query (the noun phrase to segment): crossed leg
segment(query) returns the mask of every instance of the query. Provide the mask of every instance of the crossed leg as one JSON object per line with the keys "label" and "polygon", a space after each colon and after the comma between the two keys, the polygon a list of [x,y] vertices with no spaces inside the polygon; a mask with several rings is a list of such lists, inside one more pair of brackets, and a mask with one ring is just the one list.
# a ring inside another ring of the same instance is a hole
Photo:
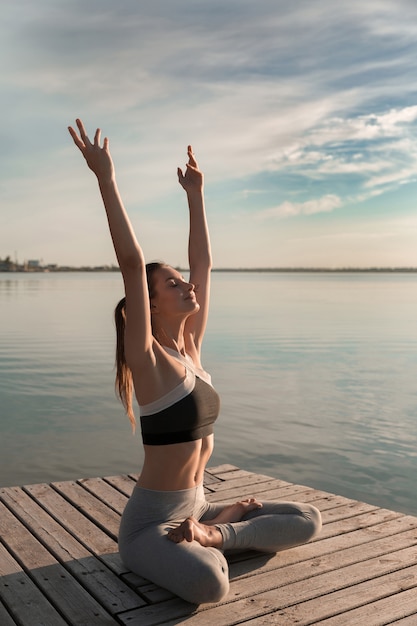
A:
{"label": "crossed leg", "polygon": [[189,542],[196,541],[205,547],[211,547],[222,548],[223,542],[223,537],[216,524],[232,523],[241,521],[244,516],[252,511],[261,508],[263,505],[254,498],[250,498],[228,505],[224,506],[215,518],[206,520],[202,523],[194,517],[189,517],[178,526],[168,532],[168,538],[175,543],[180,543],[185,540]]}
{"label": "crossed leg", "polygon": [[205,547],[214,547],[224,550],[232,550],[253,549],[268,552],[275,552],[308,542],[321,530],[321,519],[320,512],[311,504],[292,502],[259,502],[254,498],[250,498],[231,505],[209,505],[206,512],[198,519],[190,517],[168,533],[168,538],[176,543],[196,541]]}

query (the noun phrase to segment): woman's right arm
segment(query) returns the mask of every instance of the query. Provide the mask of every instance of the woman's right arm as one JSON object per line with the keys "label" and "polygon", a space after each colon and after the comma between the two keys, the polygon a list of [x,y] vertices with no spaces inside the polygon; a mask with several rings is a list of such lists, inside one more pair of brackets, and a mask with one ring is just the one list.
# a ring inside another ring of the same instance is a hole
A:
{"label": "woman's right arm", "polygon": [[[129,339],[126,343],[126,357],[129,364],[134,360],[140,359],[151,352],[153,339],[151,327],[149,297],[148,293],[144,255],[136,237],[118,190],[113,162],[109,150],[109,142],[106,137],[103,142],[103,147],[100,146],[100,129],[96,130],[93,143],[89,140],[82,122],[76,119],[79,134],[70,126],[69,131],[76,145],[84,156],[88,166],[96,175],[107,216],[110,231],[115,251],[124,282],[125,287],[127,316],[126,325],[126,333]],[[136,320],[134,326],[129,323],[132,319]]]}

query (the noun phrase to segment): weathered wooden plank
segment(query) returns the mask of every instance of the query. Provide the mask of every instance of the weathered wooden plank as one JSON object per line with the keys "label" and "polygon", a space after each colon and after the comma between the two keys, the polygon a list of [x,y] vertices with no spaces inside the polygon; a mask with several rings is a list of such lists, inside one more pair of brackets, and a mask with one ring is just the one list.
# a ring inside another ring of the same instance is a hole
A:
{"label": "weathered wooden plank", "polygon": [[329,537],[335,537],[341,534],[351,532],[358,529],[367,527],[382,523],[382,522],[398,518],[403,514],[383,509],[377,509],[357,515],[324,524],[320,535],[313,541],[320,541]]}
{"label": "weathered wooden plank", "polygon": [[[405,607],[405,612],[412,611],[416,603],[417,566],[413,566],[407,574],[404,569],[380,577],[376,580],[369,580],[349,588],[338,591],[313,600],[286,608],[250,621],[250,626],[268,626],[272,625],[293,624],[304,626],[316,623],[328,626],[364,625],[375,626],[391,624],[393,615],[404,615],[401,608]],[[354,613],[356,606],[368,613],[365,621],[351,622],[349,618],[355,619]],[[373,613],[366,610],[373,605]],[[200,625],[205,626],[203,620]],[[410,623],[415,625],[415,621]]]}
{"label": "weathered wooden plank", "polygon": [[137,575],[130,571],[127,572],[122,574],[121,575],[121,579],[127,582],[127,583],[131,588],[138,589],[143,586],[145,586],[150,584],[148,580],[142,577]]}
{"label": "weathered wooden plank", "polygon": [[2,488],[0,492],[0,498],[18,518],[52,554],[88,591],[94,597],[110,612],[118,612],[145,605],[145,603],[135,592],[80,543],[20,488]]}
{"label": "weathered wooden plank", "polygon": [[89,478],[87,479],[81,479],[77,481],[78,484],[95,496],[115,511],[121,515],[126,505],[128,498],[117,489],[101,478]]}
{"label": "weathered wooden plank", "polygon": [[[24,490],[28,493],[65,528],[71,533],[88,549],[94,554],[102,558],[105,555],[112,555],[118,552],[117,542],[94,523],[79,511],[74,508],[70,503],[57,492],[48,485],[43,484],[24,486]],[[115,573],[120,573],[126,571],[124,567],[121,571]]]}
{"label": "weathered wooden plank", "polygon": [[176,596],[172,593],[166,589],[159,587],[158,586],[148,582],[147,584],[140,587],[140,591],[143,596],[152,604],[161,602],[175,598]]}
{"label": "weathered wooden plank", "polygon": [[89,519],[101,528],[107,533],[117,542],[117,538],[120,522],[120,514],[117,513],[103,502],[97,498],[90,492],[83,488],[74,481],[67,481],[63,482],[53,482],[51,486]]}
{"label": "weathered wooden plank", "polygon": [[[0,622],[1,626],[16,626],[16,622],[11,616],[9,612],[8,612],[1,599],[0,600]],[[2,584],[1,579],[0,581],[0,587]]]}
{"label": "weathered wooden plank", "polygon": [[[254,486],[252,482],[247,485],[241,484],[233,487],[229,487],[230,483],[226,483],[221,489],[207,495],[207,501],[223,502],[234,501],[245,497],[252,496],[256,497],[260,500],[274,501],[279,500],[288,500],[306,502],[310,502],[320,508],[328,509],[351,504],[357,503],[357,501],[339,495],[333,494],[302,485],[294,485],[270,478],[270,481],[259,483]],[[373,508],[378,508],[372,504]]]}
{"label": "weathered wooden plank", "polygon": [[105,481],[120,491],[120,492],[128,497],[130,497],[135,486],[135,481],[130,478],[129,476],[125,475],[120,476],[109,476],[104,478],[104,482]]}
{"label": "weathered wooden plank", "polygon": [[417,622],[417,611],[415,612],[409,616],[392,622],[390,626],[415,626]]}
{"label": "weathered wooden plank", "polygon": [[343,519],[347,519],[352,517],[356,517],[365,513],[372,515],[373,512],[378,512],[380,509],[376,506],[361,502],[352,501],[345,505],[325,510],[323,516],[323,523],[328,524]]}
{"label": "weathered wooden plank", "polygon": [[406,591],[401,591],[375,602],[368,603],[356,609],[351,610],[327,619],[321,620],[319,625],[326,626],[360,626],[384,626],[388,624],[400,624],[405,625],[408,620],[409,625],[417,626],[417,588],[414,587]]}
{"label": "weathered wooden plank", "polygon": [[24,486],[23,489],[32,495],[40,504],[46,510],[85,546],[111,569],[118,575],[127,573],[126,568],[122,562],[118,552],[117,542],[76,509],[64,498],[48,485],[44,484]]}
{"label": "weathered wooden plank", "polygon": [[116,624],[115,620],[103,608],[76,580],[53,556],[1,502],[0,505],[0,532],[4,543],[17,557],[26,573],[30,571],[30,576],[48,599],[53,603],[70,623],[88,626],[95,624]]}
{"label": "weathered wooden plank", "polygon": [[[216,477],[222,481],[234,481],[238,479],[243,479],[252,478],[256,476],[261,476],[263,475],[246,470],[236,467],[236,468],[228,470],[224,472],[216,472]],[[282,481],[280,479],[276,479],[284,484],[289,484]],[[271,475],[266,478],[271,479]]]}
{"label": "weathered wooden plank", "polygon": [[[32,624],[42,624],[45,626],[67,626],[67,623],[45,597],[29,576],[25,573],[17,562],[9,553],[4,546],[0,542],[0,596],[2,601],[7,608],[14,621],[12,623],[23,624],[24,626]],[[5,617],[4,624],[6,626],[7,622]]]}
{"label": "weathered wooden plank", "polygon": [[236,501],[236,499],[242,499],[246,497],[256,497],[260,500],[296,500],[299,494],[304,494],[309,491],[303,486],[287,485],[282,486],[279,481],[271,479],[262,483],[244,485],[239,483],[239,486],[230,487],[226,482],[221,490],[213,491],[207,495],[207,501],[223,502]]}
{"label": "weathered wooden plank", "polygon": [[[334,494],[320,490],[304,485],[297,485],[282,480],[269,477],[269,481],[267,480],[256,484],[256,493],[254,493],[254,487],[253,478],[256,474],[238,468],[234,466],[226,466],[226,470],[223,474],[221,470],[223,466],[219,466],[206,470],[215,472],[217,476],[224,478],[225,485],[215,493],[207,495],[207,499],[211,501],[221,502],[246,497],[249,495],[255,496],[262,500],[282,500],[287,498],[292,500],[296,499],[298,495],[303,494],[301,501],[306,502],[323,501],[327,508],[344,504],[352,504],[356,501]],[[246,486],[243,481],[237,486],[232,484],[230,479],[235,477],[248,478]]]}
{"label": "weathered wooden plank", "polygon": [[[312,504],[319,509],[323,516],[324,512],[328,511],[331,509],[336,509],[347,506],[354,501],[342,496],[335,496],[320,497],[320,492],[315,493],[317,494],[303,493],[299,501]],[[339,512],[335,511],[334,515],[337,516]],[[372,510],[374,510],[373,504],[372,506]]]}
{"label": "weathered wooden plank", "polygon": [[272,479],[268,476],[247,473],[247,475],[236,477],[238,478],[231,478],[226,481],[220,482],[216,484],[211,485],[210,489],[215,492],[220,492],[226,489],[228,490],[233,489],[245,488],[251,485],[253,489],[258,485],[263,483],[267,483],[273,486],[284,486],[280,481],[276,479]]}
{"label": "weathered wooden plank", "polygon": [[[168,624],[188,624],[189,620],[192,622],[195,616],[197,618],[205,612],[201,608],[177,598],[155,605],[151,605],[145,609],[134,610],[118,615],[121,624],[128,626],[156,626]],[[211,622],[210,626],[216,625],[220,626],[220,622]],[[236,624],[236,614],[235,621],[229,624]],[[194,624],[199,624],[197,620]]]}
{"label": "weathered wooden plank", "polygon": [[[252,485],[246,488],[233,489],[229,491],[225,490],[215,493],[206,495],[207,501],[222,502],[232,502],[250,496],[255,496],[262,501],[283,501],[285,500],[311,503],[318,508],[321,512],[340,507],[358,506],[358,502],[345,497],[328,493],[303,486],[295,485],[290,485],[279,488],[271,488],[267,482],[260,485],[261,489],[257,489],[254,495]],[[378,508],[373,505],[365,505],[367,510],[374,510]],[[341,517],[337,512],[334,515]]]}
{"label": "weathered wooden plank", "polygon": [[222,481],[222,479],[215,476],[209,472],[205,470],[204,475],[204,483],[207,487],[208,486],[211,484],[217,483]]}

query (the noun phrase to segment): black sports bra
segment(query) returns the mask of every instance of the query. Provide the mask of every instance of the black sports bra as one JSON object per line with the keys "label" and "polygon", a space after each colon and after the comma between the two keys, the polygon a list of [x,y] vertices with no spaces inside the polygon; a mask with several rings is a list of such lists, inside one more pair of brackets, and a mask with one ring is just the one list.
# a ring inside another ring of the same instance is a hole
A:
{"label": "black sports bra", "polygon": [[189,356],[184,357],[178,353],[168,348],[163,348],[185,366],[186,375],[179,385],[156,401],[140,407],[140,418],[143,444],[148,445],[167,445],[192,441],[200,439],[213,433],[213,425],[219,414],[220,402],[219,396],[212,386],[210,376],[203,370],[197,369]]}

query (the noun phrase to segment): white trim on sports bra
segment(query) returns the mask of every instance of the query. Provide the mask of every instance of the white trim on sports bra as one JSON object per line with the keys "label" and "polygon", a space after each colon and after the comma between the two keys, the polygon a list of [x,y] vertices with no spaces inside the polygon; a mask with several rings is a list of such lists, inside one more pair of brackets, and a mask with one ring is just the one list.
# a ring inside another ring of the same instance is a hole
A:
{"label": "white trim on sports bra", "polygon": [[201,368],[196,367],[191,357],[187,353],[185,356],[173,349],[163,346],[164,350],[170,355],[183,364],[187,369],[191,370],[194,374],[205,382],[211,385],[211,375]]}
{"label": "white trim on sports bra", "polygon": [[204,370],[196,367],[190,356],[187,354],[184,356],[170,348],[163,346],[164,350],[169,354],[175,358],[185,366],[185,377],[175,388],[156,400],[145,405],[139,405],[140,415],[143,416],[155,414],[171,406],[191,393],[194,389],[196,376],[205,382],[211,385],[211,376]]}

